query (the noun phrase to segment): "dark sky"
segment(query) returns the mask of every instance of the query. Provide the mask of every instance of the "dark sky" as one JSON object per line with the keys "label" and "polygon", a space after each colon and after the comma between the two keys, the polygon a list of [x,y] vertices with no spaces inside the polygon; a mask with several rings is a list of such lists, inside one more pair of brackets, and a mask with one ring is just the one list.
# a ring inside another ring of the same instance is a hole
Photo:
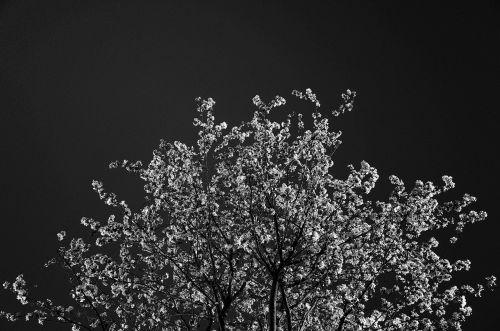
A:
{"label": "dark sky", "polygon": [[[102,220],[109,212],[91,189],[91,179],[98,179],[137,208],[141,204],[142,182],[121,172],[108,170],[108,162],[118,159],[149,160],[160,139],[194,141],[197,133],[191,125],[197,96],[215,98],[217,120],[235,124],[250,118],[253,110],[251,99],[256,93],[267,99],[277,94],[287,97],[292,89],[312,88],[325,106],[338,106],[341,92],[348,88],[358,91],[356,109],[337,122],[336,128],[344,131],[343,144],[337,152],[335,169],[344,174],[345,165],[366,160],[380,171],[379,185],[384,189],[389,174],[398,174],[409,186],[417,179],[439,182],[442,174],[454,176],[457,195],[466,192],[478,196],[477,208],[488,211],[488,220],[468,228],[454,250],[443,250],[451,257],[472,259],[471,278],[479,279],[490,274],[500,275],[498,162],[500,59],[500,7],[497,1],[451,2],[447,5],[433,1],[349,1],[318,5],[308,1],[228,1],[224,3],[204,1],[5,1],[0,4],[0,139],[2,186],[1,197],[0,280],[12,280],[21,272],[27,279],[45,286],[40,293],[60,299],[65,277],[52,269],[48,274],[40,267],[55,254],[58,244],[55,233],[64,228],[73,236],[87,236],[79,222],[82,215]],[[464,330],[493,330],[499,323],[498,304],[500,295],[498,291],[473,304],[473,314]],[[35,324],[1,322],[0,330],[40,330]],[[0,308],[17,309],[15,301],[7,292],[0,291]],[[380,199],[389,193],[381,190]]]}

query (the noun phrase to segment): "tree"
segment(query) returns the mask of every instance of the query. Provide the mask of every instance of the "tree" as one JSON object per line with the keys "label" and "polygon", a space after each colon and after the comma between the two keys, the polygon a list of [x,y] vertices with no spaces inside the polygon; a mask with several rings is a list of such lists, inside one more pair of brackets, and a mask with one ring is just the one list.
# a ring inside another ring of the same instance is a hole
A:
{"label": "tree", "polygon": [[[368,200],[379,176],[376,169],[363,161],[358,170],[350,164],[347,179],[336,179],[331,172],[333,154],[339,145],[341,132],[330,131],[328,118],[319,111],[320,102],[309,88],[305,92],[293,91],[293,96],[313,102],[312,122],[306,125],[301,113],[290,112],[282,122],[270,120],[271,110],[285,105],[285,99],[279,96],[267,104],[257,96],[252,100],[257,109],[252,119],[228,130],[226,123],[214,124],[214,100],[197,98],[199,116],[192,123],[199,128],[197,146],[190,146],[178,141],[168,143],[162,140],[147,167],[140,162],[114,161],[110,168],[122,168],[145,180],[145,205],[135,212],[114,193],[105,192],[102,182],[93,181],[93,187],[103,201],[117,210],[105,223],[83,217],[81,223],[91,230],[90,243],[78,238],[71,239],[45,267],[58,264],[68,272],[74,306],[60,306],[47,299],[31,299],[23,275],[3,287],[16,294],[19,302],[32,308],[28,313],[0,313],[9,320],[57,321],[70,324],[73,330],[270,330],[415,330],[458,329],[471,311],[466,298],[481,295],[485,286],[456,285],[452,278],[453,273],[470,268],[469,260],[449,261],[436,253],[438,231],[449,228],[461,234],[466,224],[486,219],[486,212],[464,211],[476,199],[467,194],[457,201],[439,202],[439,195],[455,187],[451,177],[443,176],[444,186],[437,187],[431,182],[417,181],[411,190],[406,189],[401,179],[389,176],[394,189],[386,202]],[[333,118],[353,108],[355,93],[347,89],[340,107],[327,117]],[[495,276],[486,277],[486,288],[495,286]],[[59,241],[65,241],[65,230],[58,234]]]}

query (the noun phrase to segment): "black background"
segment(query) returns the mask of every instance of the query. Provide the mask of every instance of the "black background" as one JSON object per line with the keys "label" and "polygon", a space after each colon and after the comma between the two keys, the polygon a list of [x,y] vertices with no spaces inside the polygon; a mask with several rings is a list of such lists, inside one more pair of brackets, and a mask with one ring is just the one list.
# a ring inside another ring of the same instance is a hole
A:
{"label": "black background", "polygon": [[[324,3],[277,1],[222,2],[196,1],[43,1],[3,1],[0,8],[0,89],[1,203],[0,280],[12,280],[20,273],[43,288],[38,291],[67,303],[65,275],[55,269],[41,270],[44,262],[53,256],[58,246],[55,233],[65,228],[71,236],[89,236],[78,222],[83,215],[102,220],[109,212],[91,189],[91,179],[104,180],[105,186],[138,208],[142,195],[142,181],[118,171],[106,169],[109,162],[118,159],[149,160],[160,139],[194,142],[197,134],[191,123],[195,113],[194,97],[213,97],[216,101],[216,119],[233,125],[250,118],[253,110],[251,99],[256,93],[267,100],[278,93],[291,101],[290,90],[311,87],[326,107],[339,105],[341,92],[348,88],[359,92],[355,108],[334,125],[345,133],[332,170],[345,175],[345,165],[366,160],[378,169],[381,176],[375,195],[388,196],[387,176],[395,173],[410,186],[416,178],[440,183],[441,174],[454,176],[456,195],[468,192],[478,197],[476,208],[489,212],[487,221],[469,227],[455,248],[441,250],[451,258],[464,257],[472,259],[471,280],[499,273],[498,148],[500,9],[498,1],[457,2],[359,1]],[[498,322],[499,291],[473,302],[473,313],[464,330],[494,330]],[[40,326],[20,322],[13,324],[0,321],[0,330],[38,330]],[[0,307],[15,311],[18,306],[11,294],[1,290]],[[57,325],[47,325],[47,329],[58,330]]]}

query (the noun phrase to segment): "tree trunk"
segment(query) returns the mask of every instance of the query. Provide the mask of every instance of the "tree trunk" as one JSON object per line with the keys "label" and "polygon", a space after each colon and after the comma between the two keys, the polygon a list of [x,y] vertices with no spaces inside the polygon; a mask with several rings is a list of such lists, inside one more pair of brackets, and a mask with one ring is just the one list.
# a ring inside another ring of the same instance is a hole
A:
{"label": "tree trunk", "polygon": [[288,303],[288,302],[283,284],[283,282],[280,282],[279,285],[280,285],[281,295],[283,302],[284,307],[285,309],[287,325],[287,331],[292,331],[291,313],[290,310]]}
{"label": "tree trunk", "polygon": [[276,331],[276,296],[277,292],[278,278],[277,276],[273,276],[272,284],[269,303],[269,331]]}
{"label": "tree trunk", "polygon": [[226,330],[225,321],[225,317],[219,315],[219,331],[224,331]]}
{"label": "tree trunk", "polygon": [[344,312],[344,313],[339,322],[339,324],[337,328],[337,331],[341,331],[344,325],[346,318],[348,314],[349,313]]}
{"label": "tree trunk", "polygon": [[219,331],[224,331],[226,330],[225,319],[227,314],[225,309],[223,307],[222,310],[219,303],[218,307],[217,312],[218,317]]}

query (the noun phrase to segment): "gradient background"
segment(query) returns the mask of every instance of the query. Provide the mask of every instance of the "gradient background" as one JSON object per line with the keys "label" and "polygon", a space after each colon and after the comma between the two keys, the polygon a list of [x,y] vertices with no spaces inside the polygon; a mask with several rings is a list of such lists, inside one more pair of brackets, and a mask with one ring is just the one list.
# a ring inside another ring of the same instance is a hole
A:
{"label": "gradient background", "polygon": [[[108,162],[118,159],[149,161],[161,138],[194,142],[197,134],[191,123],[195,113],[194,97],[212,97],[217,101],[215,118],[233,125],[250,118],[253,110],[251,99],[257,93],[266,100],[277,94],[287,97],[292,89],[312,88],[325,106],[338,106],[341,92],[348,88],[358,91],[356,107],[334,126],[344,132],[343,144],[337,152],[334,170],[343,175],[347,164],[368,160],[382,175],[374,195],[384,199],[388,193],[387,176],[398,174],[410,187],[416,178],[439,182],[442,174],[452,175],[457,185],[453,194],[471,193],[479,198],[475,208],[486,210],[489,216],[486,222],[470,226],[453,249],[441,249],[450,258],[467,257],[473,261],[469,279],[478,279],[491,274],[500,275],[498,162],[500,62],[500,7],[497,1],[450,2],[356,1],[312,4],[308,1],[229,1],[225,3],[202,1],[43,1],[5,1],[0,3],[0,134],[1,180],[0,281],[11,280],[23,272],[27,280],[40,284],[39,294],[67,303],[64,272],[42,268],[43,263],[55,254],[58,244],[55,233],[65,228],[71,236],[90,236],[78,222],[83,215],[102,220],[109,212],[90,188],[91,179],[104,180],[105,186],[138,208],[142,202],[142,182],[117,170],[107,170]],[[498,305],[499,290],[473,303],[473,313],[464,330],[494,330],[500,325]],[[0,322],[0,330],[40,330],[38,324]],[[1,290],[0,307],[14,311],[19,306],[11,294]],[[69,329],[49,324],[47,330]]]}

